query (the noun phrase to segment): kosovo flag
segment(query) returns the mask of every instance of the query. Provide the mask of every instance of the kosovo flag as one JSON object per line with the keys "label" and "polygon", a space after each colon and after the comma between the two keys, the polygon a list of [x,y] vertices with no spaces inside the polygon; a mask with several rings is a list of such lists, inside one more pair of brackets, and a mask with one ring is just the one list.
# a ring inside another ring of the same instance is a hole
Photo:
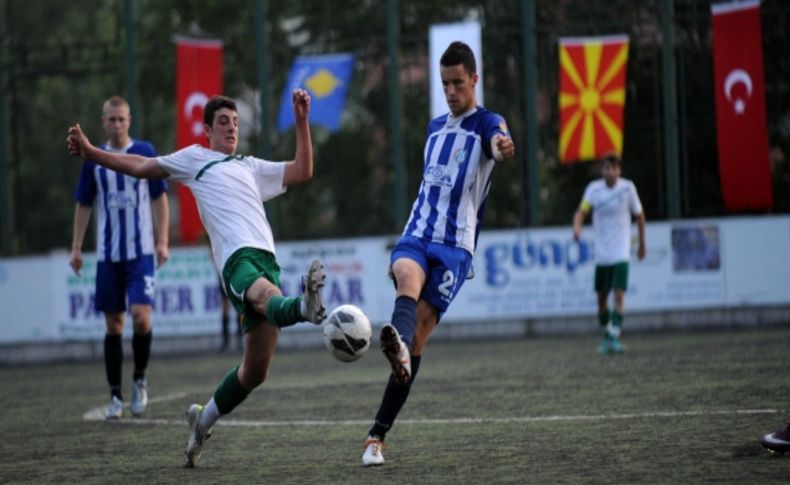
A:
{"label": "kosovo flag", "polygon": [[292,91],[297,88],[302,88],[308,91],[311,97],[311,105],[309,117],[311,123],[323,126],[331,132],[338,131],[349,82],[353,68],[354,58],[352,54],[336,54],[334,55],[300,56],[295,59],[288,78],[282,97],[278,125],[278,129],[281,133],[291,127],[294,123],[292,100]]}
{"label": "kosovo flag", "polygon": [[559,152],[562,163],[570,163],[581,160],[592,160],[612,152],[621,155],[623,143],[623,116],[625,101],[626,74],[629,42],[626,34],[605,37],[561,38],[559,47],[560,67],[560,91],[559,96],[560,122]]}

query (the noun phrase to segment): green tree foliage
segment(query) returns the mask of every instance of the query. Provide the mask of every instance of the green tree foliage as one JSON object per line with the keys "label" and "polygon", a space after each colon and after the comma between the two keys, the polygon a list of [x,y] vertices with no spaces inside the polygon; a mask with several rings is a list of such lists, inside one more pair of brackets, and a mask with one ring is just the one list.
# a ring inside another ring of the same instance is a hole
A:
{"label": "green tree foliage", "polygon": [[[121,0],[38,1],[6,0],[6,65],[9,151],[15,208],[14,253],[41,252],[70,245],[73,193],[81,164],[67,155],[64,144],[66,126],[78,120],[95,141],[101,141],[100,106],[109,95],[127,93],[124,54],[123,4]],[[387,80],[386,7],[382,0],[268,1],[269,63],[268,119],[273,126],[290,64],[297,55],[350,52],[357,58],[340,131],[332,134],[314,126],[316,169],[314,181],[291,190],[269,207],[278,240],[395,234],[401,231],[392,212],[395,198]],[[568,225],[585,184],[598,173],[595,164],[560,165],[557,160],[558,92],[558,37],[626,33],[631,37],[625,120],[624,175],[635,180],[650,220],[665,218],[664,156],[662,152],[660,0],[632,1],[536,0],[537,34],[540,200],[542,225]],[[412,201],[419,185],[425,129],[429,119],[429,73],[438,67],[428,65],[428,30],[432,24],[479,18],[483,27],[485,105],[506,117],[518,148],[517,160],[496,167],[484,227],[503,228],[523,226],[527,209],[523,66],[522,61],[522,0],[400,0],[400,72],[407,200]],[[139,78],[139,109],[134,114],[138,137],[151,140],[163,154],[175,149],[175,35],[214,37],[224,41],[224,91],[257,110],[255,3],[251,0],[141,0],[134,2]],[[682,213],[686,217],[724,215],[718,181],[711,55],[710,0],[675,0],[677,45]],[[790,20],[790,5],[780,0],[762,1],[766,92],[777,211],[790,212],[790,193],[785,189],[790,181],[790,65],[786,27]],[[264,157],[278,161],[293,156],[293,130],[280,133],[272,126],[262,135],[255,111],[240,147],[243,152],[259,155],[263,135],[272,148]]]}

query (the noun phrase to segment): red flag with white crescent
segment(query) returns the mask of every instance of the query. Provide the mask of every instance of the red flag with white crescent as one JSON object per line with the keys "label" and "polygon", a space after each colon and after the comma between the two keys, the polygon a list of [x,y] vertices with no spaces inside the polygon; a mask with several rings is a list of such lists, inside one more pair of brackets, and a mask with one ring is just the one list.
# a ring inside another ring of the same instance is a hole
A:
{"label": "red flag with white crescent", "polygon": [[769,155],[765,101],[763,57],[759,0],[743,2],[712,5],[714,78],[715,85],[717,140],[721,186],[725,205],[729,211],[757,210],[770,210],[773,205],[772,178]]}
{"label": "red flag with white crescent", "polygon": [[[203,107],[210,97],[222,93],[223,77],[223,43],[217,40],[177,38],[176,43],[177,54],[176,58],[177,138],[177,148],[183,148],[195,144],[208,145],[203,129]],[[200,220],[195,201],[189,189],[184,184],[178,184],[178,191],[180,222],[180,233],[182,242],[191,243],[197,242],[204,230]]]}

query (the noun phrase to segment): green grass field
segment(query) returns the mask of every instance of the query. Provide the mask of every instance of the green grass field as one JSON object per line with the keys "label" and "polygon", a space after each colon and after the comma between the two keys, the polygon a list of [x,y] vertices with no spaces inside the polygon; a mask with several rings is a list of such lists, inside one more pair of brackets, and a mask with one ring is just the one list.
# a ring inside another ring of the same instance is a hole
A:
{"label": "green grass field", "polygon": [[[0,483],[212,483],[620,483],[790,483],[790,456],[768,454],[759,444],[760,437],[790,419],[790,327],[751,330],[719,330],[625,335],[625,355],[605,357],[596,354],[597,339],[591,336],[436,343],[429,346],[411,396],[388,439],[384,467],[362,468],[360,459],[363,441],[380,398],[389,367],[376,349],[352,365],[336,362],[322,349],[279,352],[268,382],[216,426],[197,469],[183,469],[186,431],[183,415],[190,402],[205,402],[223,375],[238,362],[238,355],[203,354],[192,357],[153,358],[149,370],[150,405],[144,419],[127,418],[113,423],[89,419],[90,411],[107,404],[103,362],[0,368],[1,408]],[[125,356],[124,397],[130,398],[131,356]]]}

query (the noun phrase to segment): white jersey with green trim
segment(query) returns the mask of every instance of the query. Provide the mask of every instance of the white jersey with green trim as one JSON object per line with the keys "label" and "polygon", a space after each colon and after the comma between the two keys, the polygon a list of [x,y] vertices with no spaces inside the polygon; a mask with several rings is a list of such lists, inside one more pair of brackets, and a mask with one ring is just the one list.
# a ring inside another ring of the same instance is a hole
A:
{"label": "white jersey with green trim", "polygon": [[632,181],[619,177],[614,186],[608,187],[604,179],[599,179],[591,182],[587,185],[582,200],[582,206],[588,205],[591,209],[593,225],[595,250],[595,262],[599,265],[609,265],[630,260],[631,228],[632,215],[636,216],[642,213],[643,209],[635,186]]}
{"label": "white jersey with green trim", "polygon": [[229,155],[208,149],[199,145],[193,145],[168,155],[157,157],[159,165],[170,174],[169,179],[184,183],[191,191],[196,201],[201,220],[210,240],[214,261],[220,272],[229,257],[237,250],[243,247],[259,248],[275,254],[275,247],[271,228],[262,203],[285,192],[284,179],[285,163],[268,161],[251,156]]}

